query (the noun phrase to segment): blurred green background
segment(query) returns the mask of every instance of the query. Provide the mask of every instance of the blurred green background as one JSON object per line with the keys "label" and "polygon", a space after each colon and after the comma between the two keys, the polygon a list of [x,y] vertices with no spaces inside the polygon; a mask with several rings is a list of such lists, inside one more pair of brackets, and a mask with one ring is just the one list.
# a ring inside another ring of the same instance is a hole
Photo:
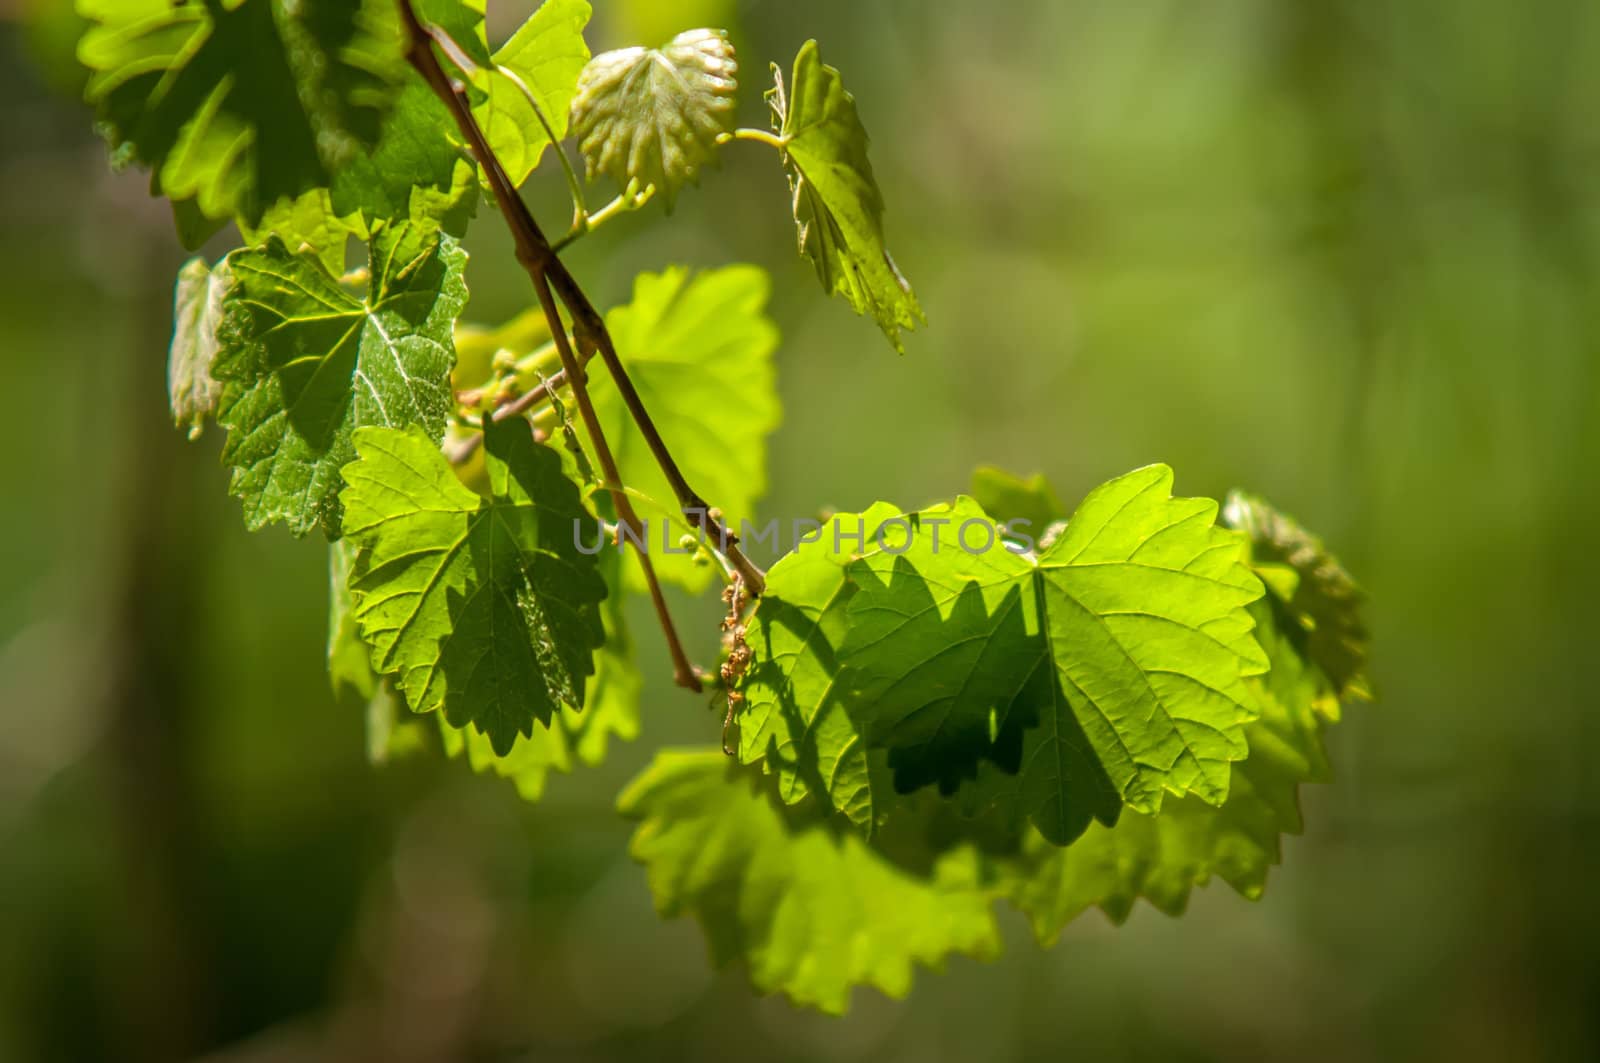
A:
{"label": "blurred green background", "polygon": [[[704,23],[729,25],[744,61],[743,122],[762,126],[765,67],[814,35],[857,95],[889,204],[889,237],[931,320],[902,360],[817,284],[794,250],[785,186],[765,148],[738,144],[669,220],[652,208],[582,242],[569,258],[603,305],[623,300],[636,269],[753,260],[774,272],[785,424],[775,439],[766,516],[951,496],[980,461],[1051,475],[1066,498],[1143,462],[1168,460],[1188,495],[1248,484],[1322,531],[1372,593],[1380,704],[1351,712],[1331,736],[1338,783],[1305,792],[1308,826],[1258,904],[1213,885],[1175,922],[1143,906],[1120,931],[1092,912],[1045,952],[1010,915],[1006,958],[923,975],[904,1004],[860,990],[849,1018],[831,1021],[752,994],[738,971],[710,973],[696,926],[657,921],[611,798],[657,744],[715,741],[720,714],[673,687],[647,614],[637,617],[648,677],[642,739],[527,805],[504,783],[431,761],[368,767],[360,706],[335,703],[324,680],[325,551],[279,532],[246,535],[217,460],[217,432],[190,446],[166,419],[164,363],[179,246],[140,174],[113,175],[77,93],[67,4],[14,0],[0,4],[0,384],[11,412],[0,427],[0,1060],[427,1060],[1600,1059],[1600,784],[1595,783],[1596,465],[1600,442],[1600,5],[1590,0],[1141,0],[601,2],[589,39],[596,52]],[[521,309],[529,296],[491,213],[473,229],[472,319],[494,322]],[[680,605],[699,660],[714,656],[716,602]],[[565,218],[563,183],[548,166],[528,191],[542,217]],[[507,28],[533,5],[497,3]]]}

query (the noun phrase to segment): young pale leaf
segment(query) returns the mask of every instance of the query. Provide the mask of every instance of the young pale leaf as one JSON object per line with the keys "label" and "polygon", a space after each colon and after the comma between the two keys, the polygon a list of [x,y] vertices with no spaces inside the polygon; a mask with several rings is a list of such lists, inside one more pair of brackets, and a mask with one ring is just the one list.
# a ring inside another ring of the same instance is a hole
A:
{"label": "young pale leaf", "polygon": [[484,498],[461,484],[433,436],[415,427],[404,431],[364,427],[354,435],[359,459],[344,468],[345,531],[359,551],[351,580],[355,616],[377,672],[392,676],[413,712],[440,710],[457,729],[471,725],[488,737],[496,754],[508,755],[518,735],[531,736],[535,720],[549,726],[563,704],[582,710],[585,679],[594,671],[593,652],[605,639],[598,607],[606,592],[593,558],[576,551],[572,528],[585,513],[576,488],[563,474],[560,456],[533,441],[525,421],[513,420],[486,428],[484,449],[491,496]]}
{"label": "young pale leaf", "polygon": [[870,985],[895,998],[909,993],[915,964],[938,966],[952,952],[990,958],[1000,945],[988,897],[978,886],[978,853],[963,845],[896,862],[847,829],[841,831],[812,808],[790,809],[766,795],[758,778],[730,763],[719,752],[663,752],[619,797],[619,811],[639,823],[629,851],[646,867],[658,909],[665,917],[691,913],[701,923],[718,966],[743,959],[758,991],[782,991],[796,1002],[834,1013],[846,1011],[853,985]]}
{"label": "young pale leaf", "polygon": [[[636,277],[633,302],[608,312],[606,323],[644,405],[688,482],[724,511],[726,522],[737,531],[740,521],[752,515],[755,501],[765,491],[766,439],[782,418],[775,390],[772,357],[777,341],[777,329],[764,312],[771,285],[764,271],[752,266],[729,266],[692,275],[685,267]],[[675,498],[608,373],[592,372],[590,388],[597,414],[618,461],[624,483],[653,501],[639,504],[652,522],[650,546],[659,576],[694,590],[704,589],[712,574],[687,556],[662,552],[663,533],[674,550],[680,534],[666,531],[664,520],[682,521]],[[630,586],[643,587],[630,567]]]}
{"label": "young pale leaf", "polygon": [[468,295],[462,278],[466,255],[452,239],[409,223],[382,228],[371,241],[368,290],[359,297],[343,286],[314,254],[291,254],[276,236],[264,248],[237,250],[226,259],[234,284],[224,300],[220,347],[212,374],[224,384],[217,421],[230,432],[221,458],[235,469],[229,489],[244,502],[247,525],[253,529],[281,519],[298,535],[319,526],[332,539],[340,533],[339,468],[354,458],[350,434],[360,426],[421,426],[431,438],[441,438],[452,401],[448,381],[453,362],[452,329]]}
{"label": "young pale leaf", "polygon": [[636,179],[640,189],[653,185],[669,213],[683,183],[698,181],[699,170],[714,159],[719,137],[733,130],[737,65],[733,48],[721,30],[701,29],[682,33],[657,50],[638,47],[602,53],[584,66],[572,106],[572,129],[583,153],[589,180],[608,174],[623,190]]}
{"label": "young pale leaf", "polygon": [[1373,694],[1366,669],[1370,638],[1359,612],[1367,596],[1319,538],[1257,496],[1237,491],[1230,493],[1223,511],[1224,522],[1248,535],[1255,562],[1290,566],[1296,574],[1295,589],[1286,604],[1306,634],[1308,656],[1325,672],[1337,697],[1370,700]]}
{"label": "young pale leaf", "polygon": [[549,729],[535,729],[531,735],[519,736],[508,755],[497,756],[489,739],[473,729],[457,730],[441,718],[440,725],[446,751],[453,756],[465,754],[473,770],[482,773],[492,772],[512,781],[525,801],[541,799],[550,772],[570,773],[575,763],[594,766],[604,761],[611,736],[628,742],[638,736],[641,677],[633,659],[633,649],[622,614],[622,598],[618,590],[620,554],[608,552],[600,557],[609,593],[601,608],[606,643],[594,655],[595,670],[586,683],[582,712],[564,704]]}
{"label": "young pale leaf", "polygon": [[[1243,727],[1255,711],[1244,677],[1266,669],[1246,606],[1263,594],[1260,583],[1242,561],[1239,537],[1214,526],[1215,502],[1171,498],[1171,469],[1153,465],[1098,487],[1078,508],[1060,538],[1039,556],[1013,553],[976,529],[989,523],[970,499],[918,515],[909,546],[869,551],[848,573],[859,589],[850,604],[850,626],[842,653],[849,696],[867,705],[869,743],[890,749],[898,781],[950,783],[978,772],[978,759],[1015,760],[1013,798],[1051,842],[1067,844],[1093,820],[1115,821],[1118,798],[1138,811],[1158,812],[1165,791],[1219,805],[1227,794],[1230,764],[1246,755]],[[949,530],[942,550],[933,548],[932,533],[941,517]],[[1021,747],[1008,755],[1002,737],[1019,735]]]}
{"label": "young pale leaf", "polygon": [[578,79],[591,55],[582,34],[592,12],[588,0],[546,0],[494,55],[477,80],[485,98],[474,106],[474,113],[511,180],[518,185],[537,167],[547,145],[565,136]]}
{"label": "young pale leaf", "polygon": [[859,715],[836,680],[840,669],[838,651],[847,630],[847,608],[856,588],[845,579],[845,566],[896,510],[881,502],[860,515],[838,515],[826,523],[818,536],[777,561],[768,574],[767,588],[747,626],[746,641],[755,656],[739,691],[746,697],[739,718],[738,758],[746,764],[761,762],[777,779],[777,793],[791,805],[814,794],[870,834],[894,798],[881,753],[869,757]]}
{"label": "young pale leaf", "polygon": [[844,89],[838,70],[823,63],[815,40],[803,45],[795,61],[791,83],[786,88],[777,66],[772,67],[776,86],[766,94],[773,111],[773,124],[784,142],[783,159],[790,183],[801,254],[812,260],[824,291],[841,295],[859,315],[870,312],[895,348],[904,353],[899,331],[925,324],[925,317],[907,279],[900,272],[886,246],[882,218],[885,206],[868,157],[868,137],[857,113],[852,95]]}
{"label": "young pale leaf", "polygon": [[205,420],[214,412],[221,393],[221,385],[212,376],[211,371],[218,349],[217,331],[220,323],[223,297],[231,283],[226,263],[219,263],[214,270],[201,258],[193,258],[179,272],[175,294],[175,328],[169,351],[168,379],[170,405],[175,424],[188,427],[191,440],[200,436]]}
{"label": "young pale leaf", "polygon": [[138,161],[152,170],[152,191],[176,202],[191,200],[204,217],[221,220],[235,216],[254,224],[272,203],[327,183],[329,175],[357,155],[359,146],[376,139],[382,114],[405,69],[397,8],[388,0],[80,0],[76,8],[91,24],[80,41],[78,57],[91,72],[85,98],[96,107],[117,159]]}

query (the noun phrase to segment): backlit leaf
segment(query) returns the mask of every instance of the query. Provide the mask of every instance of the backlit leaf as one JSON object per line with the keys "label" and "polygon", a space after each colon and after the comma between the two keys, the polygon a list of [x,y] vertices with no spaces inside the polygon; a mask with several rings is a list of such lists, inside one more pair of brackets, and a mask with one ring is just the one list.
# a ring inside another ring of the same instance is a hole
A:
{"label": "backlit leaf", "polygon": [[354,437],[359,459],[343,469],[347,533],[359,552],[351,579],[355,617],[377,673],[391,675],[410,708],[417,713],[438,710],[458,729],[470,724],[488,737],[497,754],[509,754],[518,736],[531,736],[536,721],[549,727],[563,704],[582,710],[585,681],[594,672],[593,654],[604,638],[598,605],[607,592],[592,558],[575,550],[573,526],[584,514],[582,503],[556,452],[535,442],[525,421],[488,425],[484,447],[490,493],[484,498],[461,483],[432,436],[418,429],[363,428]]}
{"label": "backlit leaf", "polygon": [[911,287],[887,250],[883,230],[884,203],[868,156],[868,137],[857,113],[853,96],[845,90],[838,70],[822,63],[816,41],[808,41],[797,54],[790,83],[786,87],[777,66],[772,67],[776,86],[766,94],[773,111],[773,123],[784,143],[783,156],[791,187],[801,253],[812,260],[824,291],[844,298],[858,314],[870,313],[893,345],[903,353],[900,331],[925,323],[925,318]]}
{"label": "backlit leaf", "polygon": [[[782,418],[772,361],[778,330],[764,312],[771,285],[764,271],[753,266],[729,266],[693,274],[683,266],[636,277],[633,301],[606,314],[608,328],[645,407],[686,479],[702,496],[723,510],[726,522],[737,534],[740,521],[753,516],[755,501],[765,492],[767,439]],[[637,503],[642,515],[652,522],[650,548],[659,575],[693,590],[705,588],[713,573],[674,551],[681,533],[665,526],[668,519],[683,523],[676,501],[647,444],[603,366],[596,361],[590,371],[590,391],[625,484],[653,501]],[[629,584],[640,588],[636,571],[630,567]]]}
{"label": "backlit leaf", "polygon": [[913,844],[893,856],[822,816],[813,805],[790,809],[766,793],[761,778],[731,763],[719,751],[664,751],[619,797],[619,810],[638,823],[629,851],[646,867],[658,910],[665,916],[692,914],[705,930],[716,965],[742,960],[760,992],[782,991],[796,1002],[839,1014],[847,1009],[852,985],[870,985],[895,998],[908,994],[916,964],[938,966],[954,952],[989,959],[999,948],[989,897],[979,886],[978,852],[965,845],[934,851]]}
{"label": "backlit leaf", "polygon": [[79,58],[91,71],[85,97],[96,107],[117,158],[141,163],[152,170],[152,191],[175,201],[193,201],[205,217],[220,220],[236,216],[252,224],[276,201],[328,183],[329,176],[377,138],[380,120],[405,70],[396,5],[387,0],[78,0],[78,12],[92,23],[79,44]]}

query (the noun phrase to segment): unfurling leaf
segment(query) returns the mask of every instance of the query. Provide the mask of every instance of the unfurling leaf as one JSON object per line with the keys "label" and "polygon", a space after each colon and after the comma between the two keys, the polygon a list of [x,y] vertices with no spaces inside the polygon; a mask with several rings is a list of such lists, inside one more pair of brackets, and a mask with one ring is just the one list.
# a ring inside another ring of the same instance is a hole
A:
{"label": "unfurling leaf", "polygon": [[719,137],[733,130],[737,65],[733,49],[722,30],[701,29],[683,32],[662,48],[630,48],[599,54],[584,67],[572,106],[572,130],[581,147],[590,181],[606,173],[624,190],[636,179],[640,189],[653,185],[670,213],[678,190],[687,182],[697,182],[700,170],[714,159]]}
{"label": "unfurling leaf", "polygon": [[169,351],[168,378],[170,405],[175,424],[188,427],[190,439],[199,437],[205,420],[214,413],[221,392],[221,384],[212,377],[211,371],[218,349],[217,333],[222,314],[222,299],[231,282],[225,262],[210,268],[202,257],[189,260],[180,271],[176,287],[174,332]]}
{"label": "unfurling leaf", "polygon": [[220,221],[236,216],[253,225],[273,202],[328,183],[329,176],[377,138],[380,119],[405,70],[397,11],[391,0],[269,0],[78,0],[77,11],[92,23],[79,44],[79,58],[91,71],[85,97],[96,107],[117,158],[141,162],[152,170],[152,191],[178,203],[191,201],[206,218]]}
{"label": "unfurling leaf", "polygon": [[359,551],[350,584],[354,594],[353,612],[377,673],[391,675],[413,712],[440,711],[457,729],[471,725],[487,736],[498,755],[509,754],[518,736],[531,736],[536,721],[549,727],[563,704],[581,711],[586,678],[594,671],[593,654],[605,639],[598,605],[607,593],[593,558],[577,551],[573,526],[585,513],[576,488],[565,476],[557,452],[534,442],[526,421],[487,425],[484,448],[490,494],[486,499],[460,483],[433,436],[420,430],[362,429],[354,437],[359,459],[344,469],[345,531]]}
{"label": "unfurling leaf", "polygon": [[887,250],[883,230],[884,203],[868,156],[868,136],[858,116],[853,96],[845,90],[838,70],[822,63],[816,41],[808,41],[797,55],[790,84],[786,87],[777,66],[772,67],[776,86],[766,94],[773,111],[773,124],[784,142],[783,159],[791,186],[801,254],[812,260],[824,291],[841,295],[859,314],[871,313],[892,344],[903,353],[900,331],[926,322],[910,285]]}
{"label": "unfurling leaf", "polygon": [[990,959],[1000,946],[989,897],[979,886],[979,854],[968,844],[931,851],[922,846],[896,860],[847,829],[840,830],[813,806],[788,809],[765,793],[759,777],[732,764],[720,752],[676,751],[662,753],[619,797],[619,811],[638,822],[629,851],[645,865],[658,910],[667,917],[690,913],[702,924],[717,965],[743,960],[758,991],[782,991],[796,1002],[839,1014],[847,1009],[852,985],[870,985],[895,998],[909,993],[915,965],[941,966],[945,956],[958,953]]}
{"label": "unfurling leaf", "polygon": [[[766,440],[782,419],[771,358],[779,336],[765,309],[771,285],[764,271],[752,266],[729,266],[693,274],[683,266],[637,276],[631,303],[607,312],[606,324],[648,413],[687,480],[722,509],[731,528],[753,515],[754,504],[766,489]],[[590,386],[595,408],[617,458],[624,483],[642,494],[638,504],[653,526],[651,546],[658,575],[693,590],[702,590],[711,578],[710,570],[694,565],[690,557],[662,551],[664,520],[684,521],[665,478],[609,375],[595,372]],[[629,585],[642,588],[636,570],[629,569]],[[680,535],[673,530],[666,539],[675,545]]]}
{"label": "unfurling leaf", "polygon": [[234,283],[224,300],[220,347],[212,375],[225,383],[216,419],[230,433],[221,458],[234,469],[229,490],[243,501],[247,525],[253,530],[280,519],[300,536],[319,526],[332,539],[340,533],[339,469],[355,457],[350,434],[363,426],[422,427],[431,438],[441,438],[451,404],[452,330],[467,296],[462,274],[467,256],[452,239],[407,223],[383,228],[371,240],[367,292],[353,295],[313,253],[291,254],[277,237],[262,248],[236,251],[225,260]]}

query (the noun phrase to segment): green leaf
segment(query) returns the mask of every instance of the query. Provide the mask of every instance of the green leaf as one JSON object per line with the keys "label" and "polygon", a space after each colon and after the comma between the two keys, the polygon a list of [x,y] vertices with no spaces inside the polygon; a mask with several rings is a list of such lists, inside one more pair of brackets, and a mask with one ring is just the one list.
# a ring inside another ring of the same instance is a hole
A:
{"label": "green leaf", "polygon": [[1067,513],[1042,473],[1024,479],[992,466],[982,466],[975,470],[971,482],[971,494],[982,509],[996,520],[1027,536],[1036,542],[1044,537],[1052,526],[1065,521]]}
{"label": "green leaf", "polygon": [[441,29],[469,59],[481,66],[490,62],[485,25],[486,0],[410,0],[422,23]]}
{"label": "green leaf", "polygon": [[818,537],[780,559],[769,571],[767,589],[747,624],[746,641],[755,656],[739,690],[746,699],[738,716],[740,761],[749,764],[760,762],[777,778],[777,792],[786,802],[796,803],[813,794],[823,797],[861,830],[870,834],[895,800],[882,755],[868,756],[860,713],[837,681],[839,670],[838,649],[846,633],[848,604],[856,588],[845,579],[845,568],[861,547],[854,536],[870,541],[884,520],[898,514],[892,506],[880,502],[860,515],[839,515],[827,522]]}
{"label": "green leaf", "polygon": [[418,75],[407,77],[373,149],[354,158],[333,175],[329,190],[331,211],[341,217],[359,213],[368,229],[390,220],[413,220],[436,223],[453,235],[460,236],[477,205],[476,168],[459,147],[459,131],[445,106]]}
{"label": "green leaf", "polygon": [[1089,907],[1099,905],[1115,923],[1125,921],[1139,896],[1169,915],[1182,914],[1192,889],[1216,875],[1253,900],[1262,894],[1269,869],[1281,860],[1281,836],[1302,831],[1297,787],[1302,783],[1327,781],[1328,768],[1321,740],[1320,695],[1306,663],[1282,636],[1269,603],[1258,603],[1251,608],[1272,664],[1270,676],[1253,680],[1261,715],[1244,729],[1250,755],[1234,767],[1229,797],[1217,808],[1191,796],[1167,804],[1157,816],[1126,809],[1114,826],[1094,824],[1073,844],[1062,849],[1031,831],[1016,856],[996,858],[998,888],[1028,915],[1041,942],[1053,941],[1070,920]]}
{"label": "green leaf", "polygon": [[[970,499],[916,515],[907,549],[870,551],[848,571],[857,587],[842,655],[848,696],[872,707],[868,743],[889,748],[899,782],[936,779],[946,786],[977,771],[975,751],[1008,760],[1002,738],[1021,730],[1013,798],[1051,842],[1067,844],[1094,819],[1114,820],[1116,796],[1137,811],[1159,812],[1163,793],[1188,794],[1217,805],[1227,796],[1230,764],[1246,755],[1243,726],[1254,714],[1253,698],[1243,679],[1266,669],[1246,606],[1263,594],[1259,581],[1242,562],[1240,538],[1214,526],[1215,502],[1171,498],[1171,469],[1152,465],[1098,487],[1078,508],[1059,539],[1036,557],[995,545],[974,556],[988,537],[962,529],[988,522]],[[942,517],[957,537],[934,550],[931,532]],[[904,532],[885,527],[885,541],[897,547]]]}
{"label": "green leaf", "polygon": [[[724,512],[725,521],[736,531],[766,487],[766,438],[779,424],[782,411],[775,392],[773,358],[778,330],[764,312],[771,285],[764,271],[752,266],[730,266],[693,274],[681,266],[636,277],[633,301],[606,314],[607,326],[644,405],[689,484]],[[639,506],[652,520],[650,547],[659,576],[694,590],[702,590],[712,576],[709,569],[694,565],[690,557],[662,551],[663,533],[674,551],[680,534],[666,530],[663,520],[683,522],[675,498],[609,375],[597,368],[589,378],[594,405],[626,485],[654,501]],[[642,587],[630,569],[630,586]]]}
{"label": "green leaf", "polygon": [[906,793],[936,781],[947,794],[973,773],[998,733],[1009,711],[1045,655],[1032,582],[1033,562],[998,545],[992,519],[972,500],[963,496],[956,503],[889,520],[879,531],[879,541],[849,567],[849,579],[858,589],[848,609],[848,628],[838,652],[846,670],[840,682],[850,703],[867,708],[869,746],[889,749],[897,789]]}
{"label": "green leaf", "polygon": [[[625,625],[616,571],[606,573],[609,594],[601,609],[606,642],[594,655],[595,670],[586,683],[582,712],[564,704],[551,726],[517,738],[509,754],[497,756],[489,739],[475,730],[456,730],[441,718],[440,725],[446,750],[452,757],[464,754],[475,772],[492,772],[512,781],[525,801],[539,800],[551,772],[569,773],[575,764],[596,765],[604,760],[611,737],[631,742],[639,732],[639,699],[642,680],[633,658],[633,647]],[[601,556],[602,567],[618,570],[620,555],[614,551]]]}
{"label": "green leaf", "polygon": [[453,324],[468,297],[462,277],[466,255],[453,240],[407,223],[382,228],[371,241],[368,291],[360,296],[343,287],[314,254],[291,254],[276,236],[263,248],[236,251],[225,260],[234,284],[224,300],[220,347],[212,374],[224,383],[217,419],[230,433],[221,457],[235,469],[229,489],[244,502],[247,525],[253,529],[281,519],[298,535],[320,526],[331,539],[340,531],[339,468],[354,458],[350,433],[363,426],[421,426],[431,438],[441,438],[453,400],[449,386]]}
{"label": "green leaf", "polygon": [[[577,77],[589,54],[581,33],[591,11],[585,0],[547,0],[492,58],[487,48],[481,0],[437,0],[420,8],[422,19],[446,31],[478,69],[472,72],[471,90],[474,113],[502,164],[519,185],[536,166],[550,139],[528,100],[531,93],[559,136],[564,135]],[[373,151],[359,156],[335,174],[331,185],[332,207],[338,214],[360,213],[371,225],[390,219],[431,220],[459,237],[477,207],[478,168],[462,145],[461,134],[448,110],[419,76],[408,75]]]}
{"label": "green leaf", "polygon": [[526,422],[516,419],[486,428],[484,449],[491,495],[484,499],[460,483],[433,436],[419,430],[364,428],[354,434],[359,460],[344,468],[345,531],[359,551],[351,582],[355,597],[354,613],[377,672],[392,676],[413,712],[439,710],[458,729],[470,724],[488,736],[497,754],[509,754],[518,735],[532,735],[535,720],[549,726],[562,704],[582,709],[585,680],[594,671],[593,652],[605,639],[598,607],[606,592],[593,558],[576,551],[573,524],[586,515],[576,488],[563,474],[558,454],[533,442]]}
{"label": "green leaf", "polygon": [[619,810],[639,823],[629,851],[646,867],[658,910],[667,917],[690,913],[703,925],[716,965],[743,960],[759,992],[783,991],[794,1001],[838,1014],[846,1010],[853,985],[870,985],[897,999],[908,994],[916,963],[937,967],[952,952],[990,959],[998,952],[998,936],[987,895],[978,887],[979,855],[968,845],[933,852],[919,846],[895,859],[818,814],[814,807],[789,809],[763,792],[759,777],[737,767],[718,752],[665,751],[620,795]]}
{"label": "green leaf", "polygon": [[719,136],[733,131],[737,66],[733,48],[721,30],[699,29],[684,32],[659,49],[637,47],[602,53],[584,66],[572,106],[572,131],[584,156],[590,181],[606,173],[624,190],[636,179],[641,190],[653,184],[669,213],[684,182],[697,182],[700,170],[715,159]]}
{"label": "green leaf", "polygon": [[192,200],[205,217],[220,220],[236,216],[253,225],[275,201],[327,183],[329,175],[357,155],[360,145],[376,140],[381,116],[405,69],[397,10],[389,0],[78,0],[78,12],[92,23],[79,43],[79,58],[91,71],[85,98],[95,106],[117,159],[138,161],[152,170],[152,191],[176,202]]}
{"label": "green leaf", "polygon": [[776,86],[766,94],[774,114],[773,124],[784,142],[783,161],[791,186],[801,254],[812,260],[824,292],[841,295],[860,315],[870,312],[895,348],[904,353],[899,331],[925,324],[925,318],[908,281],[901,273],[885,245],[882,218],[885,206],[868,157],[868,137],[857,113],[853,97],[843,87],[839,71],[822,63],[815,40],[807,42],[798,53],[787,91],[777,66],[772,67]]}
{"label": "green leaf", "polygon": [[275,235],[294,253],[313,253],[331,276],[344,274],[347,245],[353,235],[366,235],[360,219],[353,215],[340,216],[334,209],[327,189],[314,189],[292,200],[282,198],[265,212],[257,226],[241,225],[241,232],[247,244],[259,247]]}
{"label": "green leaf", "polygon": [[591,55],[582,34],[592,12],[588,0],[546,0],[494,56],[478,81],[486,99],[474,106],[474,113],[511,180],[518,185],[536,168],[551,137],[545,122],[558,140],[566,135],[570,108],[577,91],[577,81]]}
{"label": "green leaf", "polygon": [[369,763],[376,765],[386,764],[422,751],[428,747],[427,735],[419,720],[406,711],[402,700],[388,681],[377,682],[366,708],[367,742],[367,755]]}
{"label": "green leaf", "polygon": [[379,684],[378,677],[372,670],[369,649],[361,637],[359,626],[355,618],[353,597],[349,584],[355,561],[355,551],[349,540],[340,540],[329,544],[329,616],[327,652],[330,682],[336,698],[349,691],[363,699],[372,700]]}
{"label": "green leaf", "polygon": [[188,427],[191,440],[199,437],[206,419],[215,412],[222,386],[211,375],[218,348],[217,331],[220,323],[223,296],[232,282],[225,262],[212,269],[203,258],[197,257],[186,263],[179,272],[175,295],[175,327],[169,351],[168,380],[170,405],[175,424]]}
{"label": "green leaf", "polygon": [[1327,550],[1321,539],[1259,497],[1236,491],[1229,495],[1223,513],[1224,522],[1248,535],[1255,563],[1286,565],[1295,573],[1294,589],[1286,604],[1306,634],[1308,656],[1325,672],[1337,697],[1371,700],[1372,686],[1366,670],[1371,637],[1359,613],[1367,597],[1336,557]]}

